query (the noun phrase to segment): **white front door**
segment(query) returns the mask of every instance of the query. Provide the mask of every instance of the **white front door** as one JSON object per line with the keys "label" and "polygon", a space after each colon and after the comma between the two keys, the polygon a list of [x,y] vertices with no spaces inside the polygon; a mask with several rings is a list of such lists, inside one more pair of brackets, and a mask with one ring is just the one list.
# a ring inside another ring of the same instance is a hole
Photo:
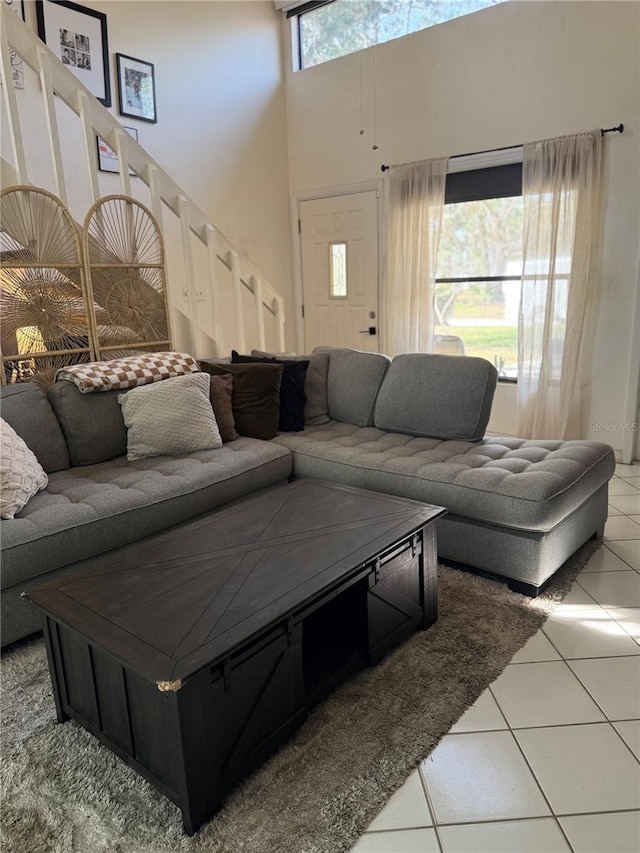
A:
{"label": "white front door", "polygon": [[300,217],[305,345],[305,351],[310,352],[318,345],[328,345],[375,351],[379,349],[378,265],[378,192],[374,190],[365,192],[300,202]]}

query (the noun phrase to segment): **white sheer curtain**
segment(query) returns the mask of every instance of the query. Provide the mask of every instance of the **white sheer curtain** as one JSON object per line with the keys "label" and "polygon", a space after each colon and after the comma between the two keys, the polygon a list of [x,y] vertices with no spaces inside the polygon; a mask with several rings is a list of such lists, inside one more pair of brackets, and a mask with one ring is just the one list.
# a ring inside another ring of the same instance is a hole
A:
{"label": "white sheer curtain", "polygon": [[437,252],[440,233],[448,157],[392,167],[389,171],[388,218],[387,245],[388,249],[387,272],[384,291],[383,350],[391,356],[405,352],[428,352],[432,348],[433,330],[433,303]]}
{"label": "white sheer curtain", "polygon": [[523,145],[524,242],[522,291],[519,320],[518,393],[518,419],[516,435],[524,437],[563,439],[580,438],[584,390],[581,373],[587,334],[587,313],[593,299],[599,265],[601,133],[597,131]]}

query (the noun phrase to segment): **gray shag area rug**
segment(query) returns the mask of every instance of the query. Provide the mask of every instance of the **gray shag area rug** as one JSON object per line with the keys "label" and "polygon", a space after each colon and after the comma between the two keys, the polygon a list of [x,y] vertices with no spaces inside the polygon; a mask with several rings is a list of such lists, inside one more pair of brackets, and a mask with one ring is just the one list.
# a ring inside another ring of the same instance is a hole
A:
{"label": "gray shag area rug", "polygon": [[543,623],[598,545],[592,542],[584,546],[554,577],[544,596],[531,600],[510,591],[504,583],[448,567],[439,567],[439,621],[427,631],[416,633],[377,665],[355,676],[317,706],[290,742],[234,790],[217,816],[191,838],[183,834],[180,810],[76,723],[56,724],[43,641],[39,638],[12,647],[2,657],[2,849],[14,853],[170,853],[181,851],[221,853],[341,853],[349,850],[392,794]]}

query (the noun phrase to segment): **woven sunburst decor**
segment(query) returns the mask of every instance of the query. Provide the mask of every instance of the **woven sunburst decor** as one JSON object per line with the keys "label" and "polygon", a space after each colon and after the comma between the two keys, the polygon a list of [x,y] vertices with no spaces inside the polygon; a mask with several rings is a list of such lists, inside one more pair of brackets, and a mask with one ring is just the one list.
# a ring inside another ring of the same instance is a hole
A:
{"label": "woven sunburst decor", "polygon": [[114,195],[99,200],[88,213],[83,227],[83,247],[88,288],[93,300],[95,322],[94,331],[98,360],[118,358],[144,351],[154,351],[172,348],[163,242],[159,228],[153,215],[144,205],[126,196]]}
{"label": "woven sunburst decor", "polygon": [[57,369],[70,364],[95,360],[91,322],[88,318],[84,268],[80,243],[76,227],[67,210],[56,196],[44,190],[26,186],[14,186],[0,192],[0,336],[1,361],[0,383],[35,381],[45,386],[52,382]]}

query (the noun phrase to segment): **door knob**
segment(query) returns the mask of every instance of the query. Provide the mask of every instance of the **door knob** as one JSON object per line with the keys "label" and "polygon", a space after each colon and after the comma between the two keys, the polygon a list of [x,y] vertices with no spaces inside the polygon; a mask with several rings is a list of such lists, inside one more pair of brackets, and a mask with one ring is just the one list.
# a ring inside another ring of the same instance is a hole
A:
{"label": "door knob", "polygon": [[359,333],[362,334],[375,335],[377,330],[375,326],[371,326],[364,330],[359,330]]}

